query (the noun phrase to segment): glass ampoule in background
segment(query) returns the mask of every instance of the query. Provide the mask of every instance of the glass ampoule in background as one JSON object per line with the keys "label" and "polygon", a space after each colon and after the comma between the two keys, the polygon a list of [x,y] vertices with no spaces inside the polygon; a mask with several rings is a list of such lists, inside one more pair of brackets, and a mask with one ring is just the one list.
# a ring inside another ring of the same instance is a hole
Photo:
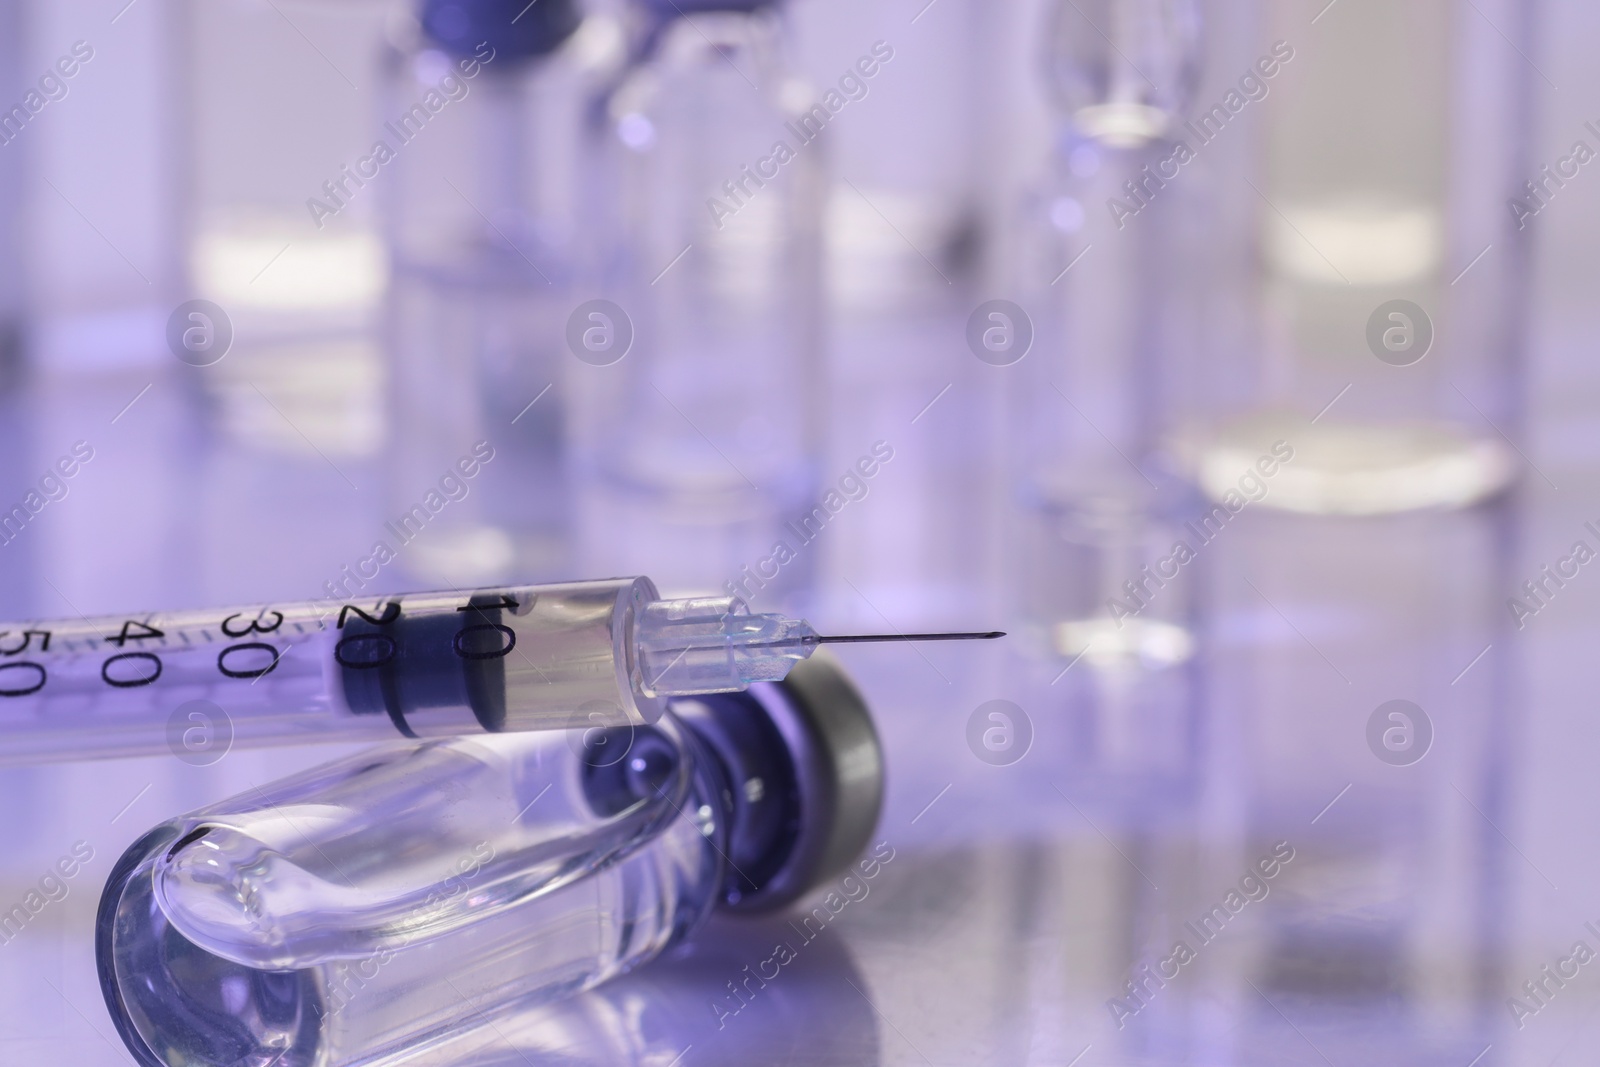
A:
{"label": "glass ampoule in background", "polygon": [[[624,56],[619,21],[599,14],[585,18],[575,0],[544,0],[535,7],[492,0],[427,0],[410,15],[398,14],[386,63],[386,138],[396,141],[394,161],[383,164],[385,227],[393,268],[385,327],[391,404],[388,510],[402,540],[401,565],[420,578],[468,584],[565,570],[571,505],[562,464],[569,391],[561,376],[572,359],[563,340],[564,321],[571,309],[575,246],[593,240],[574,224],[581,155],[583,109],[598,83]],[[441,509],[415,508],[448,475],[456,492]],[[479,481],[475,486],[456,466],[464,459]]]}
{"label": "glass ampoule in background", "polygon": [[654,726],[390,747],[338,761],[160,825],[127,850],[102,900],[97,941],[104,992],[120,1033],[143,1064],[218,1066],[277,1056],[288,1062],[339,1065],[396,1062],[447,1037],[582,990],[641,964],[693,933],[715,908],[756,912],[781,907],[855,864],[876,825],[882,797],[882,757],[869,712],[840,668],[826,657],[744,696],[683,699]]}
{"label": "glass ampoule in background", "polygon": [[994,195],[995,163],[984,137],[991,68],[987,63],[997,25],[1010,16],[971,0],[942,1],[917,20],[913,38],[903,29],[912,12],[842,0],[808,0],[789,9],[796,51],[821,100],[831,99],[840,112],[828,123],[829,163],[823,245],[830,390],[824,421],[829,430],[822,472],[825,492],[879,440],[894,451],[892,462],[867,465],[872,477],[848,476],[854,496],[840,520],[802,547],[819,558],[826,614],[878,627],[884,617],[931,621],[996,610],[985,553],[997,521],[985,464],[993,455],[990,369],[974,360],[963,339],[963,326],[974,303],[984,237],[981,205]]}
{"label": "glass ampoule in background", "polygon": [[[609,203],[597,208],[607,241],[598,280],[599,297],[616,305],[590,329],[629,331],[629,348],[607,334],[605,351],[590,354],[576,376],[593,406],[577,444],[585,487],[581,502],[584,549],[603,570],[629,560],[656,568],[667,588],[726,591],[746,567],[770,558],[787,521],[802,525],[814,503],[821,399],[826,387],[821,340],[818,246],[825,144],[815,96],[785,65],[783,27],[776,3],[721,1],[675,3],[639,0],[634,9],[644,28],[638,58],[608,98]],[[768,563],[770,589],[803,588],[812,553]]]}
{"label": "glass ampoule in background", "polygon": [[289,453],[320,463],[375,454],[383,438],[382,365],[377,332],[387,272],[372,181],[361,187],[346,177],[381,136],[379,54],[389,0],[294,0],[278,5],[239,0],[179,4],[175,30],[184,85],[171,111],[186,124],[181,171],[169,192],[182,203],[180,233],[185,285],[173,302],[206,299],[223,310],[232,340],[221,359],[184,376],[220,431],[249,448]]}
{"label": "glass ampoule in background", "polygon": [[[1187,765],[1195,741],[1183,665],[1193,657],[1191,558],[1177,555],[1187,495],[1155,458],[1169,396],[1157,372],[1170,349],[1188,347],[1192,332],[1177,300],[1184,247],[1179,232],[1194,196],[1157,173],[1174,148],[1199,64],[1198,11],[1189,2],[1123,0],[1083,6],[1063,0],[1049,10],[1043,72],[1057,115],[1042,168],[1012,223],[1001,289],[1016,296],[980,305],[968,327],[969,344],[1005,376],[1009,400],[1009,459],[1015,476],[1013,586],[1047,699],[1073,709],[1073,759],[1081,764],[1080,788],[1129,788],[1149,797],[1149,775],[1169,776]],[[1139,189],[1149,190],[1136,218],[1109,210]]]}
{"label": "glass ampoule in background", "polygon": [[[20,132],[7,128],[0,135],[0,211],[0,390],[6,390],[21,377],[24,359],[26,294],[24,212],[26,144],[21,141]],[[24,69],[25,20],[22,0],[0,1],[0,95],[0,99],[21,99],[26,80]]]}
{"label": "glass ampoule in background", "polygon": [[[1465,1061],[1504,1047],[1496,1026],[1507,1018],[1498,970],[1508,914],[1504,823],[1516,709],[1506,680],[1515,646],[1502,592],[1513,587],[1507,505],[1476,506],[1510,478],[1496,427],[1515,436],[1519,244],[1503,239],[1508,171],[1516,166],[1529,68],[1492,22],[1527,50],[1527,7],[1455,8],[1364,4],[1335,6],[1312,25],[1273,5],[1232,4],[1207,42],[1207,71],[1184,131],[1195,154],[1178,180],[1204,189],[1210,270],[1186,278],[1186,299],[1199,302],[1202,343],[1162,367],[1184,408],[1172,456],[1203,489],[1217,533],[1202,550],[1207,724],[1250,857],[1286,840],[1296,853],[1245,930],[1217,994],[1245,1024],[1230,1037],[1248,1063],[1306,1035],[1326,1057],[1400,1063]],[[1426,44],[1403,59],[1388,52],[1391,35],[1426,29]],[[1393,299],[1422,306],[1436,332],[1429,349],[1415,311],[1380,307]]]}
{"label": "glass ampoule in background", "polygon": [[[1527,167],[1524,116],[1533,71],[1506,40],[1528,43],[1535,5],[1499,5],[1484,14],[1438,1],[1406,6],[1359,0],[1309,24],[1279,5],[1254,5],[1256,55],[1235,55],[1232,80],[1198,104],[1191,130],[1223,188],[1218,251],[1245,249],[1253,261],[1248,272],[1195,278],[1215,307],[1239,307],[1246,318],[1208,329],[1205,357],[1170,372],[1182,378],[1188,409],[1172,440],[1175,457],[1209,496],[1218,500],[1248,464],[1276,439],[1292,440],[1296,458],[1281,470],[1262,506],[1310,514],[1364,515],[1470,505],[1498,493],[1516,477],[1521,463],[1504,435],[1517,436],[1522,393],[1519,337],[1528,217],[1558,186]],[[1529,178],[1545,184],[1530,194]]]}
{"label": "glass ampoule in background", "polygon": [[[36,450],[36,420],[27,394],[19,386],[25,371],[26,251],[24,226],[26,166],[29,143],[9,127],[0,130],[0,220],[0,499],[19,502],[34,486],[32,477]],[[32,610],[36,602],[39,568],[34,539],[17,539],[9,528],[0,532],[0,603],[10,611]],[[22,0],[0,0],[0,100],[20,100],[27,84],[25,69],[27,20]],[[40,788],[35,776],[11,774],[0,779],[0,799],[19,808],[38,802]],[[0,881],[9,892],[27,881],[26,864],[10,857],[25,850],[20,840],[0,867]],[[27,827],[19,827],[18,838],[27,837]]]}

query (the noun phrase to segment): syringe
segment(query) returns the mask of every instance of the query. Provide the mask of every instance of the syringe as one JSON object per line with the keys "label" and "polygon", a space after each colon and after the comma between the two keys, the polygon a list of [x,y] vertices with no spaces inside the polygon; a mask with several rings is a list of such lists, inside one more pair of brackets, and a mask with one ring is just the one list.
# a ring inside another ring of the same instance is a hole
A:
{"label": "syringe", "polygon": [[658,720],[669,697],[744,690],[751,682],[779,680],[823,643],[839,641],[977,639],[1002,636],[998,632],[820,636],[803,620],[751,612],[735,597],[662,600],[650,579],[636,577],[462,592],[406,594],[344,604],[328,601],[0,625],[0,765],[143,755],[163,752],[199,756],[236,746],[648,724]]}

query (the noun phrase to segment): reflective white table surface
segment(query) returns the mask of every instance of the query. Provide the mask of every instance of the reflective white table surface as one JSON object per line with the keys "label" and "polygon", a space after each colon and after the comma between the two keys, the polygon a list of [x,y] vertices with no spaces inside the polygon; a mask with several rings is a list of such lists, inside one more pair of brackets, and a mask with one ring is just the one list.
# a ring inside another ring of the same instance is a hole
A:
{"label": "reflective white table surface", "polygon": [[[1511,501],[1461,514],[1334,522],[1248,512],[1206,551],[1199,654],[1152,689],[1146,676],[1027,658],[1024,642],[847,649],[843,654],[878,716],[889,764],[888,798],[877,837],[894,857],[809,940],[796,924],[828,889],[791,914],[756,921],[720,919],[675,954],[580,998],[480,1029],[422,1062],[713,1064],[1541,1064],[1581,1062],[1596,1038],[1597,984],[1575,946],[1599,949],[1600,865],[1589,831],[1600,815],[1594,640],[1600,585],[1585,569],[1518,630],[1505,602],[1586,533],[1600,479],[1594,420],[1577,405],[1554,405],[1529,442],[1533,469]],[[0,556],[0,615],[93,613],[312,596],[383,524],[377,460],[279,451],[211,432],[172,378],[140,371],[61,386],[43,380],[7,402],[0,438],[7,501],[75,439],[93,440],[97,458]],[[0,1062],[128,1063],[99,996],[92,949],[93,911],[108,868],[136,836],[163,819],[337,754],[325,748],[234,753],[206,768],[164,757],[0,771],[0,912],[24,901],[55,861],[75,849],[93,854],[0,949]],[[840,465],[874,438],[893,440],[897,460],[819,545],[817,592],[809,614],[819,625],[893,629],[993,626],[1003,613],[1005,573],[989,507],[994,411],[980,380],[951,360],[842,404],[834,437]],[[1368,738],[1374,712],[1396,698],[1423,708],[1433,732],[1424,757],[1406,766],[1385,761]],[[774,978],[729,996],[782,942],[795,952]],[[1008,739],[983,747],[995,700],[1014,704]],[[1600,391],[1581,368],[1562,379],[1580,394]]]}

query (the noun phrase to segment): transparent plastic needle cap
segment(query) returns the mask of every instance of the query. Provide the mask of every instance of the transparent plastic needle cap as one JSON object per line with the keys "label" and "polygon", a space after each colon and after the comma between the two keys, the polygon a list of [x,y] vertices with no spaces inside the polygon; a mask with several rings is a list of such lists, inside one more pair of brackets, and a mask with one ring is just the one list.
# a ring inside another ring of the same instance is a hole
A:
{"label": "transparent plastic needle cap", "polygon": [[657,601],[644,608],[636,624],[635,637],[644,694],[653,697],[685,696],[742,690],[755,681],[781,681],[795,665],[809,657],[819,644],[818,635],[805,621],[774,614],[751,614],[746,604],[735,596]]}

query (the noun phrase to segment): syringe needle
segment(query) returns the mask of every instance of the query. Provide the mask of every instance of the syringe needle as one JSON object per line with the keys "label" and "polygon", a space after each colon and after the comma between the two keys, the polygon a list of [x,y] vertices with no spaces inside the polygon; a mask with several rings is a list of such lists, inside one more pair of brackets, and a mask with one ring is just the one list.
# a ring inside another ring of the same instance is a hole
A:
{"label": "syringe needle", "polygon": [[818,635],[813,639],[818,643],[854,643],[900,641],[975,640],[989,640],[1007,636],[1004,631],[988,631],[986,632],[960,632],[896,634],[844,635]]}
{"label": "syringe needle", "polygon": [[798,662],[805,660],[824,645],[873,642],[989,640],[1005,636],[1004,631],[974,631],[929,633],[819,634],[805,621],[776,614],[750,614],[742,601],[723,598],[700,601],[664,602],[642,623],[638,646],[640,658],[651,666],[648,675],[652,692],[665,697],[740,691],[756,681],[781,681]]}
{"label": "syringe needle", "polygon": [[988,631],[984,632],[957,632],[901,634],[827,635],[806,634],[799,636],[770,640],[741,642],[739,647],[746,649],[774,648],[787,649],[803,648],[807,650],[803,655],[808,655],[815,646],[826,643],[856,643],[908,641],[955,640],[989,640],[1007,636],[1005,631]]}

